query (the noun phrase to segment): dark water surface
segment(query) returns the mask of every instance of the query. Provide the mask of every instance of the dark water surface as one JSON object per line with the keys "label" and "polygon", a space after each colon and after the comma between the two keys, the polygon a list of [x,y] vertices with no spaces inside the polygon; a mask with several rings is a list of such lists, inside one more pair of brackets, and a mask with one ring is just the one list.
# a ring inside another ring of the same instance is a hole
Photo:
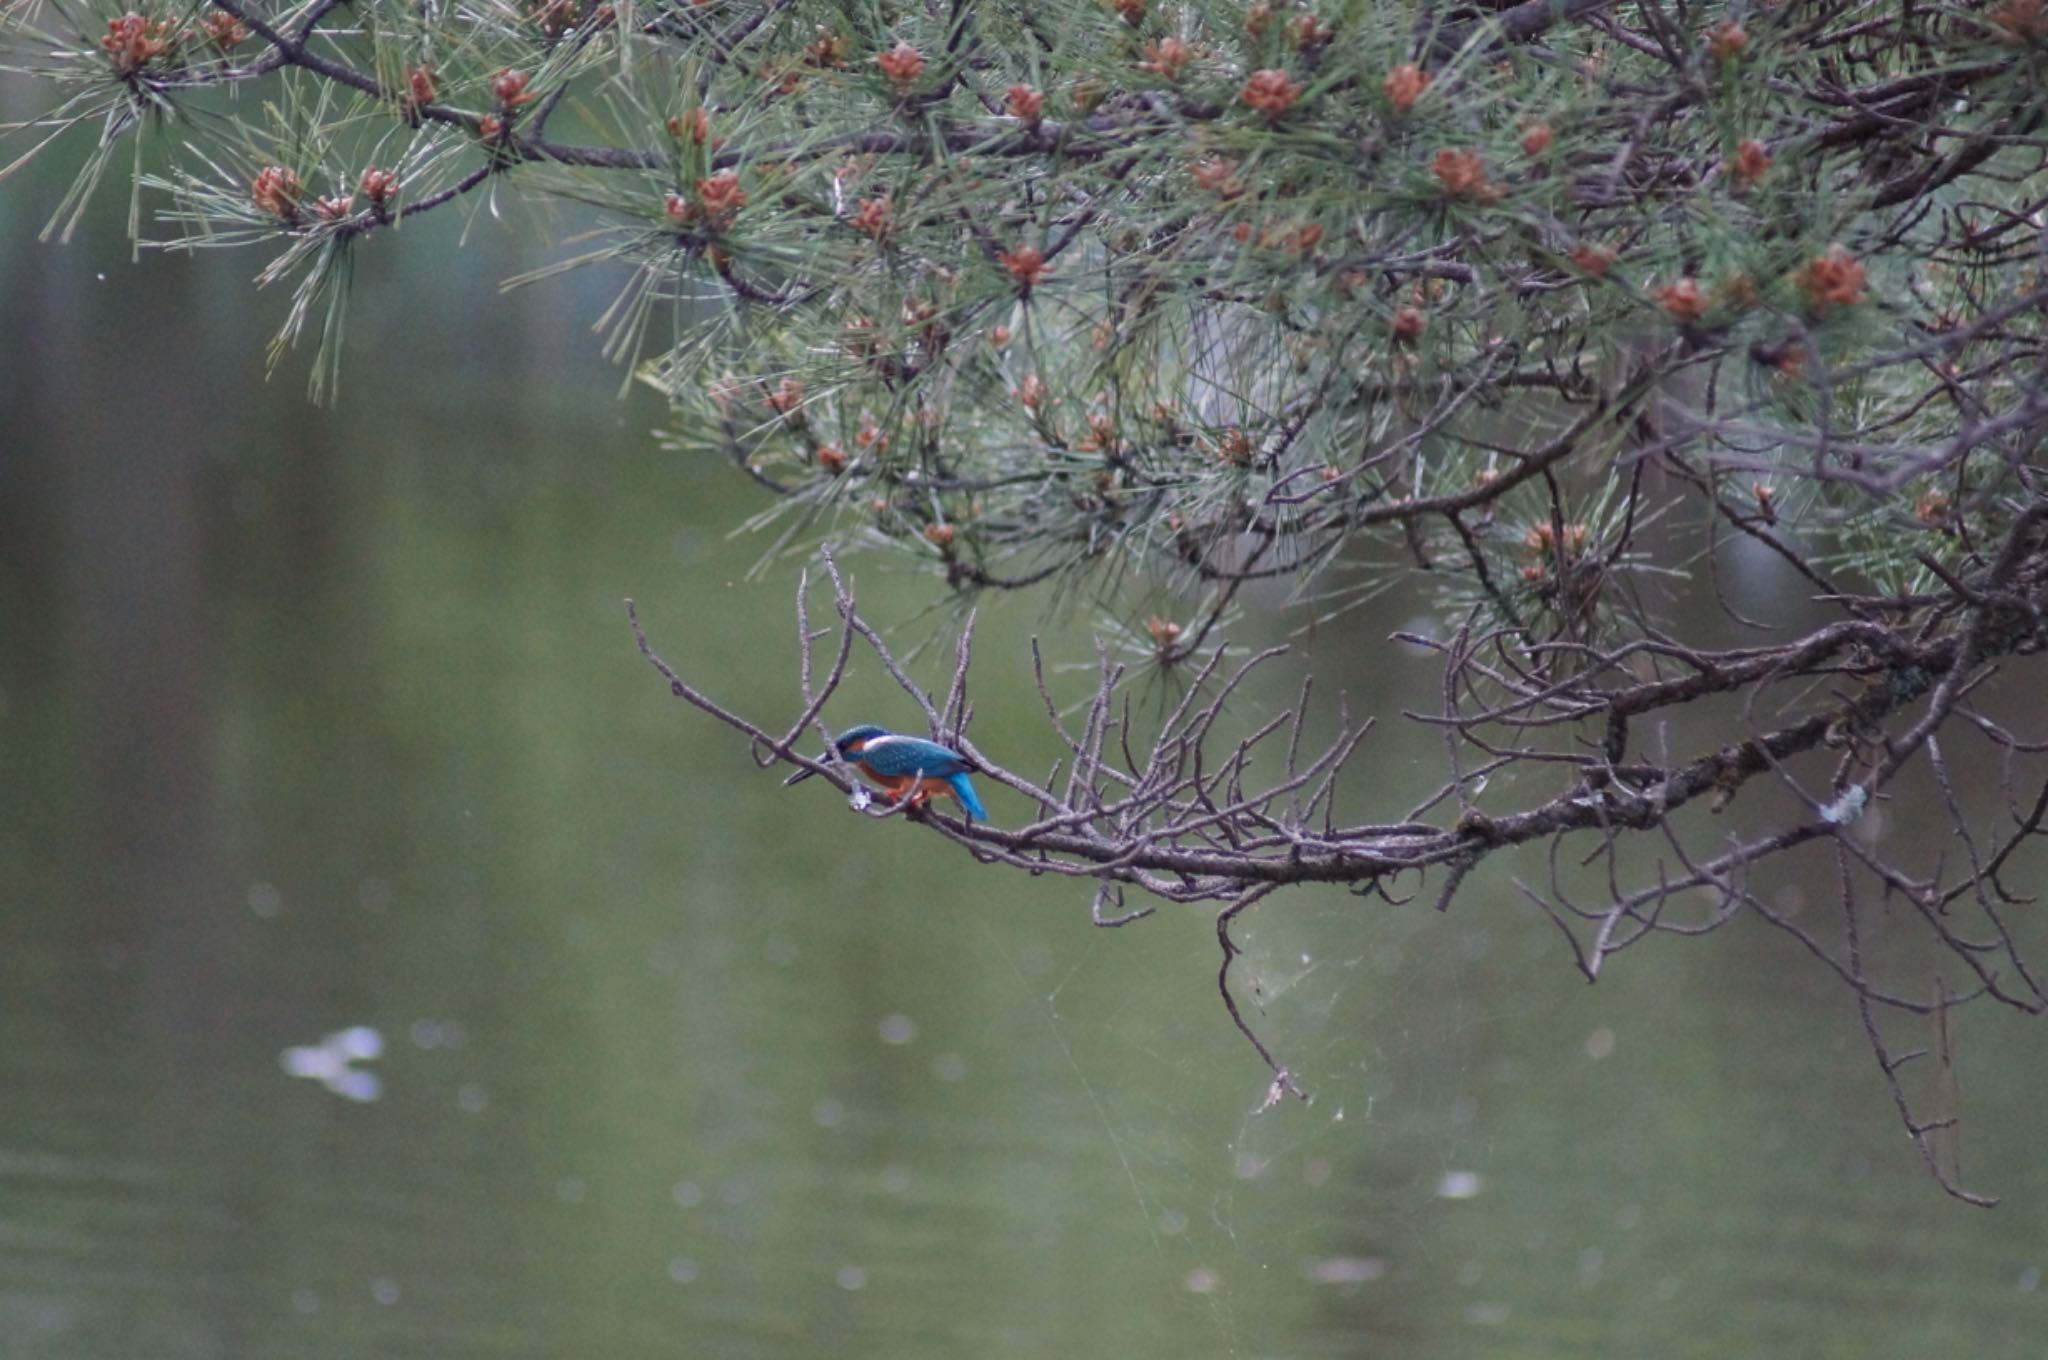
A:
{"label": "dark water surface", "polygon": [[[261,341],[284,301],[249,291],[250,257],[128,262],[113,201],[68,250],[32,243],[51,184],[29,178],[0,192],[0,1167],[0,1353],[10,1357],[773,1357],[1417,1357],[2037,1356],[2048,1352],[2048,1191],[2040,1030],[1981,1009],[1960,1017],[1965,1174],[2006,1201],[1988,1214],[1943,1199],[1899,1132],[1843,991],[1781,938],[1747,925],[1626,955],[1591,989],[1501,874],[1477,882],[1448,917],[1321,892],[1278,897],[1247,924],[1246,997],[1316,1097],[1255,1115],[1265,1074],[1218,1004],[1210,918],[1169,912],[1117,933],[1091,929],[1085,890],[986,871],[907,824],[861,822],[817,784],[785,791],[638,661],[618,603],[633,594],[670,658],[770,719],[793,712],[792,571],[746,579],[765,543],[727,535],[761,501],[733,471],[660,453],[646,432],[661,414],[591,354],[594,286],[496,295],[532,227],[421,222],[366,258],[339,409],[308,409],[297,365],[264,386]],[[1067,660],[1086,660],[1085,633],[1012,602],[985,617],[977,739],[1025,768],[1051,762],[1020,640],[1042,626]],[[1431,702],[1431,670],[1386,650],[1383,619],[1318,641],[1318,663],[1363,712]],[[1434,742],[1390,729],[1357,793],[1360,816],[1395,816],[1434,783]],[[354,1025],[382,1037],[369,1101],[284,1070],[282,1054]],[[859,575],[882,619],[912,619],[929,585],[865,561]],[[870,673],[839,719],[912,720]],[[1254,719],[1299,679],[1247,697]]]}

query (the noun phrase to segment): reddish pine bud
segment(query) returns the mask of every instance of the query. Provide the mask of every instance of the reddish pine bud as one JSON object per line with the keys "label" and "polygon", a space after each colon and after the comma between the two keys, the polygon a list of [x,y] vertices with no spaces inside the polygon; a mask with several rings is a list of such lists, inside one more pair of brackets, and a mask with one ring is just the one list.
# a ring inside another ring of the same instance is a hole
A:
{"label": "reddish pine bud", "polygon": [[849,220],[852,226],[878,239],[884,235],[892,224],[890,195],[884,194],[871,198],[861,200],[855,212]]}
{"label": "reddish pine bud", "polygon": [[532,101],[536,97],[527,91],[531,76],[522,71],[507,69],[500,72],[493,80],[492,91],[503,109],[514,109]]}
{"label": "reddish pine bud", "polygon": [[1235,197],[1243,192],[1243,184],[1236,178],[1237,161],[1211,156],[1189,165],[1190,176],[1198,187],[1226,199]]}
{"label": "reddish pine bud", "polygon": [[1604,276],[1617,258],[1617,251],[1612,246],[1582,241],[1571,250],[1569,257],[1575,266],[1594,277]]}
{"label": "reddish pine bud", "polygon": [[1445,192],[1452,197],[1464,197],[1484,190],[1486,183],[1482,162],[1476,153],[1462,149],[1444,148],[1437,152],[1432,163],[1433,173]]}
{"label": "reddish pine bud", "polygon": [[201,29],[212,44],[222,52],[227,52],[250,38],[250,30],[245,23],[224,11],[212,11],[201,20]]}
{"label": "reddish pine bud", "polygon": [[1742,186],[1753,185],[1763,177],[1772,164],[1772,158],[1762,143],[1753,139],[1742,141],[1738,146],[1736,155],[1724,162],[1724,169]]}
{"label": "reddish pine bud", "polygon": [[108,32],[99,42],[109,56],[118,75],[130,76],[174,45],[174,39],[169,36],[169,20],[160,19],[153,22],[138,13],[132,12],[107,21]]}
{"label": "reddish pine bud", "polygon": [[847,64],[846,59],[851,51],[851,40],[820,25],[816,30],[820,36],[805,47],[805,61],[812,66],[825,69],[844,69]]}
{"label": "reddish pine bud", "polygon": [[1112,418],[1107,412],[1093,412],[1086,418],[1090,433],[1076,444],[1076,450],[1082,452],[1108,452],[1116,446],[1116,429]]}
{"label": "reddish pine bud", "polygon": [[382,205],[395,195],[399,186],[399,180],[395,172],[372,167],[364,169],[359,181],[359,189],[374,205]]}
{"label": "reddish pine bud", "polygon": [[1866,269],[1848,252],[1838,244],[1830,246],[1824,255],[1811,261],[1803,272],[1801,282],[1815,311],[1824,311],[1829,305],[1850,306],[1862,300],[1866,279]]}
{"label": "reddish pine bud", "polygon": [[1746,31],[1738,24],[1731,20],[1718,25],[1709,33],[1708,43],[1709,49],[1718,61],[1732,61],[1744,53],[1749,41]]}
{"label": "reddish pine bud", "polygon": [[1027,84],[1012,84],[1007,91],[1006,107],[1009,114],[1027,123],[1034,124],[1041,120],[1044,103],[1044,93]]}
{"label": "reddish pine bud", "polygon": [[666,127],[671,136],[679,140],[687,137],[694,145],[703,146],[709,139],[709,123],[707,111],[700,106],[691,110],[687,115],[673,116],[667,120]]}
{"label": "reddish pine bud", "polygon": [[1407,112],[1431,83],[1432,77],[1412,63],[1396,66],[1386,77],[1383,87],[1390,104],[1398,112]]}
{"label": "reddish pine bud", "polygon": [[1170,83],[1175,83],[1194,58],[1194,49],[1176,36],[1147,42],[1144,51],[1145,60],[1139,63],[1140,69],[1159,76]]}
{"label": "reddish pine bud", "polygon": [[301,181],[296,173],[283,167],[269,166],[261,170],[252,182],[251,199],[255,206],[266,213],[289,222],[297,219],[299,202],[302,195]]}
{"label": "reddish pine bud", "polygon": [[1694,276],[1687,275],[1657,290],[1655,297],[1669,314],[1680,321],[1698,320],[1707,311],[1707,300]]}
{"label": "reddish pine bud", "polygon": [[1226,431],[1220,436],[1216,452],[1221,460],[1234,466],[1246,466],[1251,461],[1252,445],[1249,437],[1243,429],[1233,428]]}
{"label": "reddish pine bud", "polygon": [[1271,68],[1254,71],[1240,91],[1241,102],[1266,114],[1269,119],[1276,119],[1294,105],[1304,90],[1285,71]]}
{"label": "reddish pine bud", "polygon": [[899,93],[906,93],[926,68],[926,61],[917,48],[907,42],[898,42],[892,50],[879,54],[875,60],[885,76],[895,85]]}
{"label": "reddish pine bud", "polygon": [[739,210],[747,203],[747,196],[740,184],[737,172],[727,169],[697,181],[696,186],[698,206],[713,227],[730,227]]}
{"label": "reddish pine bud", "polygon": [[415,107],[432,103],[438,94],[438,79],[431,65],[422,64],[413,67],[408,71],[406,79],[406,102]]}
{"label": "reddish pine bud", "polygon": [[1050,270],[1039,248],[1028,245],[1021,245],[1009,251],[998,253],[998,262],[1027,290],[1035,286]]}

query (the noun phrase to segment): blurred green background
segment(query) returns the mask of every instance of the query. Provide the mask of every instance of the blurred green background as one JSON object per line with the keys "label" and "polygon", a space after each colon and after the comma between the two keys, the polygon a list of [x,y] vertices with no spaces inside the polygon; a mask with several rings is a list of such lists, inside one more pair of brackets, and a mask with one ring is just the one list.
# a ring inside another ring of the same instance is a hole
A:
{"label": "blurred green background", "polygon": [[[1267,1076],[1218,1003],[1211,916],[1170,910],[1119,932],[1092,929],[1085,888],[989,870],[904,822],[867,823],[819,783],[786,790],[640,662],[620,610],[631,594],[668,659],[771,723],[795,712],[792,569],[748,578],[766,542],[730,534],[763,498],[730,468],[659,451],[660,406],[599,361],[587,329],[616,281],[591,275],[504,297],[495,281],[545,259],[561,221],[425,218],[364,252],[338,407],[305,404],[302,355],[265,384],[262,349],[285,298],[252,290],[256,256],[130,257],[117,190],[68,249],[34,242],[65,167],[37,165],[0,191],[0,1350],[21,1357],[673,1356],[1030,1357],[2037,1355],[2048,1326],[2040,1029],[1978,1007],[1960,1017],[1965,1177],[2006,1200],[1989,1214],[1944,1199],[1900,1133],[1843,989],[1779,936],[1749,925],[1634,951],[1590,989],[1499,869],[1478,877],[1448,916],[1320,891],[1282,894],[1247,919],[1242,979],[1255,1022],[1316,1096],[1255,1115]],[[1393,599],[1312,639],[1322,690],[1387,719],[1354,795],[1359,817],[1396,816],[1439,782],[1440,745],[1392,716],[1433,702],[1435,670],[1384,642],[1416,602]],[[1029,632],[1070,663],[1089,659],[1086,622],[1011,599],[984,611],[976,741],[1025,770],[1054,757],[1024,662]],[[383,1035],[379,1098],[355,1102],[281,1068],[283,1050],[357,1024]],[[855,570],[876,619],[925,636],[931,581],[864,558]],[[916,721],[867,666],[833,720]],[[1256,722],[1300,683],[1283,669],[1240,708]],[[1278,639],[1288,621],[1265,609],[1241,641]]]}

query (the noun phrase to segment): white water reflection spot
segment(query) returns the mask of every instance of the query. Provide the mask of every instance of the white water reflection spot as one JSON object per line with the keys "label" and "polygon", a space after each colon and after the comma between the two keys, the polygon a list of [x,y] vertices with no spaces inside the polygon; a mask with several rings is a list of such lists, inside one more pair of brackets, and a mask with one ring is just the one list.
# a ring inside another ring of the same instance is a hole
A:
{"label": "white water reflection spot", "polygon": [[1456,1170],[1447,1172],[1441,1177],[1436,1192],[1440,1198],[1460,1200],[1476,1198],[1483,1188],[1483,1180],[1479,1173],[1471,1171]]}
{"label": "white water reflection spot", "polygon": [[1189,1270],[1183,1278],[1181,1287],[1188,1292],[1199,1295],[1209,1295],[1218,1292],[1222,1286],[1222,1278],[1219,1272],[1212,1268],[1204,1266],[1198,1266]]}
{"label": "white water reflection spot", "polygon": [[698,1267],[695,1261],[686,1257],[679,1256],[669,1259],[667,1270],[668,1276],[674,1283],[687,1284],[692,1282],[698,1277]]}
{"label": "white water reflection spot", "polygon": [[376,1303],[387,1306],[396,1304],[401,1296],[400,1287],[396,1281],[388,1277],[379,1277],[371,1283],[371,1296]]}
{"label": "white water reflection spot", "polygon": [[353,1064],[374,1060],[383,1053],[384,1041],[380,1032],[368,1026],[354,1026],[328,1034],[318,1044],[286,1048],[280,1055],[280,1065],[289,1075],[317,1081],[335,1094],[357,1102],[375,1101],[381,1094],[381,1080],[377,1075]]}
{"label": "white water reflection spot", "polygon": [[867,1284],[867,1273],[860,1265],[848,1264],[841,1267],[837,1273],[836,1279],[839,1286],[846,1291],[857,1291]]}
{"label": "white water reflection spot", "polygon": [[1387,1264],[1379,1257],[1334,1256],[1308,1262],[1303,1267],[1303,1275],[1314,1283],[1344,1287],[1354,1287],[1384,1278]]}
{"label": "white water reflection spot", "polygon": [[911,1018],[902,1014],[892,1014],[884,1017],[879,1023],[878,1032],[883,1042],[893,1046],[907,1045],[915,1039],[917,1032],[917,1026]]}

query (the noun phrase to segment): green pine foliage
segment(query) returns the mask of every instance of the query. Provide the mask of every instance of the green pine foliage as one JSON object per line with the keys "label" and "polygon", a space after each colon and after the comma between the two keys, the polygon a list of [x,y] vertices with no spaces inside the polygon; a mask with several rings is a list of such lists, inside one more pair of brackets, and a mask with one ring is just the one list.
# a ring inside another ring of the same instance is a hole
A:
{"label": "green pine foliage", "polygon": [[1578,635],[1635,608],[1649,561],[1636,538],[1671,508],[1787,552],[1830,588],[1914,591],[1930,579],[1923,555],[1961,564],[2012,515],[2044,428],[2041,254],[2048,28],[2039,0],[1947,8],[1866,3],[1526,5],[969,0],[943,5],[763,0],[211,3],[138,10],[42,0],[8,10],[9,65],[51,84],[50,110],[17,130],[36,149],[69,133],[98,140],[51,225],[66,232],[129,143],[149,244],[270,251],[261,281],[294,290],[274,355],[313,334],[315,397],[332,390],[353,256],[413,214],[505,194],[545,195],[586,209],[592,229],[554,269],[600,266],[623,281],[602,326],[607,353],[671,401],[673,447],[728,457],[772,491],[780,543],[870,541],[926,560],[958,589],[1170,581],[1170,605],[1149,634],[1174,657],[1253,580],[1278,580],[1337,610],[1408,567],[1438,573],[1452,601],[1514,626]]}

